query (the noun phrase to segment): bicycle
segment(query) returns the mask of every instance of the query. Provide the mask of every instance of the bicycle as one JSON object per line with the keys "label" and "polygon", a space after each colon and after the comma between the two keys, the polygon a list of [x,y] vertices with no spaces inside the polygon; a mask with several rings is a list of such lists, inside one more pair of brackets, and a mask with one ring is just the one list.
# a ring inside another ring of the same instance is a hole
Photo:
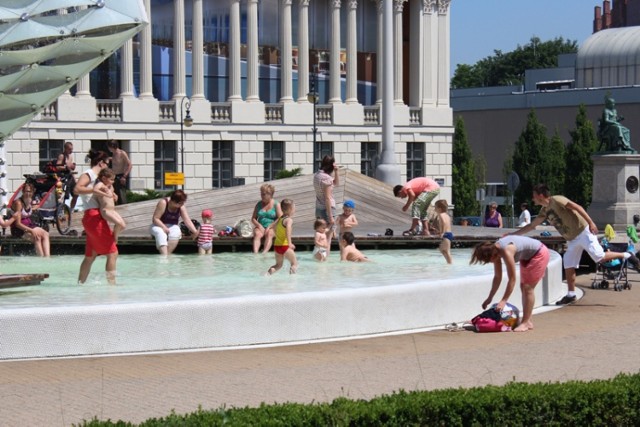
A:
{"label": "bicycle", "polygon": [[50,224],[54,224],[61,235],[67,235],[72,233],[71,227],[72,213],[66,202],[71,196],[71,189],[69,184],[73,178],[74,173],[42,173],[38,172],[33,174],[24,174],[25,182],[17,190],[11,198],[9,202],[9,208],[13,205],[14,201],[22,196],[22,190],[25,184],[29,183],[34,185],[35,190],[34,201],[32,218],[39,226],[47,231],[50,231]]}

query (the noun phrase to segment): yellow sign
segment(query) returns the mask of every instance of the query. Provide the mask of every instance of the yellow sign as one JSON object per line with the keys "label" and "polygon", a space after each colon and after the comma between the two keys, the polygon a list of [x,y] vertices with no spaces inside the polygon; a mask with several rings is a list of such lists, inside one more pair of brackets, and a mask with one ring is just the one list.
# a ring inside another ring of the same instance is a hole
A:
{"label": "yellow sign", "polygon": [[180,172],[165,172],[165,176],[164,178],[165,184],[166,186],[177,185],[184,185],[184,174]]}

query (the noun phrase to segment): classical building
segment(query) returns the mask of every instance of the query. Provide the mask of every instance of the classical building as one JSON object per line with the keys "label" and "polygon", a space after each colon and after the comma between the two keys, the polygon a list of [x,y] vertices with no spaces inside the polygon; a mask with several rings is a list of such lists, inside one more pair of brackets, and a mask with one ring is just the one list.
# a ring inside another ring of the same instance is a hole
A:
{"label": "classical building", "polygon": [[298,168],[309,174],[324,154],[334,154],[340,165],[373,176],[383,144],[381,83],[393,86],[393,148],[402,179],[427,175],[440,181],[444,188],[441,196],[450,200],[451,175],[452,113],[449,103],[449,69],[450,47],[449,0],[392,0],[393,81],[382,82],[383,2],[374,0],[142,0],[151,23],[114,55],[5,141],[6,191],[13,192],[23,181],[23,174],[32,173],[60,152],[64,141],[73,141],[79,170],[86,167],[85,154],[91,148],[104,150],[106,141],[116,139],[134,162],[129,188],[135,190],[176,188],[165,184],[165,172],[184,172],[187,192],[273,180],[278,170]]}

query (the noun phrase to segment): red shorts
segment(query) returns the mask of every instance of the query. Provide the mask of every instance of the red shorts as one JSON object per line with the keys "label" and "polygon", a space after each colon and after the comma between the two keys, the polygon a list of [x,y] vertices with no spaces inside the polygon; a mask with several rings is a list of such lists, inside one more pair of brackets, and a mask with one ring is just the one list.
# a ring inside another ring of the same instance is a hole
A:
{"label": "red shorts", "polygon": [[522,284],[533,285],[535,286],[544,276],[550,257],[547,247],[543,244],[533,257],[528,260],[520,262],[520,278]]}
{"label": "red shorts", "polygon": [[85,256],[89,257],[97,255],[105,255],[118,252],[112,232],[107,221],[102,218],[99,209],[90,209],[85,211],[82,221],[86,236]]}
{"label": "red shorts", "polygon": [[288,244],[283,246],[274,246],[274,251],[278,254],[283,255],[289,248]]}

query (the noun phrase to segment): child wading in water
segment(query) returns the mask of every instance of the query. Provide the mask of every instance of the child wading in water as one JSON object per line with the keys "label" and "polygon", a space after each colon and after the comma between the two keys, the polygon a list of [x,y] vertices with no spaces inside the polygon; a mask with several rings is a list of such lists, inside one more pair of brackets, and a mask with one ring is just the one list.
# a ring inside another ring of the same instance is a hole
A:
{"label": "child wading in water", "polygon": [[355,246],[355,238],[352,232],[346,232],[342,234],[340,243],[341,261],[365,262],[370,260],[365,256]]}
{"label": "child wading in water", "polygon": [[357,219],[354,213],[355,207],[355,203],[351,200],[346,200],[343,204],[343,213],[337,217],[337,221],[339,233],[338,235],[342,236],[344,232],[352,232],[354,227],[358,225]]}
{"label": "child wading in water", "polygon": [[215,230],[212,224],[213,213],[210,209],[206,209],[201,212],[202,223],[199,229],[197,244],[198,248],[198,253],[201,255],[208,254],[212,254],[212,242]]}
{"label": "child wading in water", "polygon": [[282,268],[285,257],[290,262],[290,274],[295,274],[298,265],[294,250],[295,246],[292,242],[292,228],[293,222],[292,217],[295,211],[295,207],[294,202],[290,199],[284,199],[280,203],[283,214],[277,221],[275,228],[275,236],[274,247],[276,264],[270,267],[267,273],[270,275]]}
{"label": "child wading in water", "polygon": [[448,213],[448,203],[443,199],[436,201],[434,206],[437,214],[437,222],[438,232],[442,240],[439,247],[440,252],[441,252],[448,264],[452,264],[451,247],[451,243],[454,238],[451,227],[451,219]]}
{"label": "child wading in water", "polygon": [[101,216],[108,222],[114,223],[113,234],[114,239],[117,244],[119,235],[126,227],[126,223],[120,215],[115,209],[115,202],[116,196],[114,192],[113,185],[115,178],[115,174],[110,168],[105,168],[100,171],[93,188],[94,196],[99,203]]}
{"label": "child wading in water", "polygon": [[328,240],[326,234],[327,228],[327,224],[324,219],[318,218],[314,223],[315,236],[314,237],[314,244],[313,255],[316,260],[321,261],[326,261],[328,253]]}

